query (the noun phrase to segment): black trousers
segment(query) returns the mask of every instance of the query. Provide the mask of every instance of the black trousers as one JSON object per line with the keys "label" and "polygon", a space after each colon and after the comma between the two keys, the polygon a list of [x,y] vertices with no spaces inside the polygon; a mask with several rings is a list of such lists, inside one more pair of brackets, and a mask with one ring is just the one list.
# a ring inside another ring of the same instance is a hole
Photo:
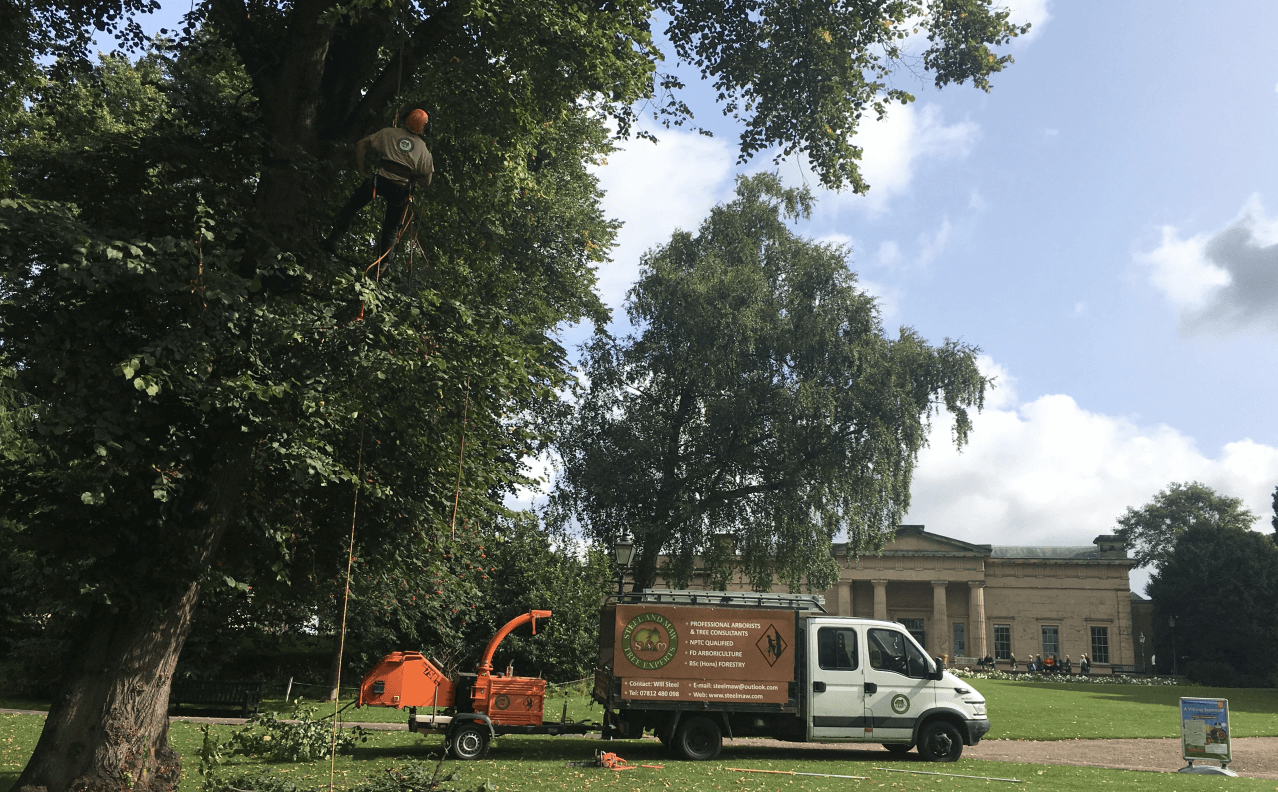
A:
{"label": "black trousers", "polygon": [[378,243],[377,256],[386,255],[381,261],[380,270],[392,263],[395,255],[394,246],[397,235],[410,218],[407,212],[411,187],[380,176],[374,176],[363,181],[352,194],[335,219],[333,229],[327,241],[332,244],[347,232],[356,215],[377,197],[382,197],[385,202],[385,212]]}

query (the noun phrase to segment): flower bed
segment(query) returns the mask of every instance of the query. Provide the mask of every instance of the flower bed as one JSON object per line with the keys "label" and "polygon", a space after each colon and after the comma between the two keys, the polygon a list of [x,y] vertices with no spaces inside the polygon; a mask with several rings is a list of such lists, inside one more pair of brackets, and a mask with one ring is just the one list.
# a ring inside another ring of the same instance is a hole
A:
{"label": "flower bed", "polygon": [[1156,686],[1173,686],[1184,684],[1182,680],[1172,677],[1135,677],[1123,674],[1085,675],[1078,674],[1018,673],[1011,673],[1003,671],[974,671],[962,668],[949,670],[957,677],[972,679],[986,679],[1041,683],[1078,684],[1135,685]]}

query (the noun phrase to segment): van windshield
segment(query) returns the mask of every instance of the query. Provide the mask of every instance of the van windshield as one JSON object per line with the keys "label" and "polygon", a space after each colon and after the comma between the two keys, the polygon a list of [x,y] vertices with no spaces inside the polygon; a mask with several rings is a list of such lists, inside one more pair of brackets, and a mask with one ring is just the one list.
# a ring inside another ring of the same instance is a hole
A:
{"label": "van windshield", "polygon": [[929,671],[927,659],[905,635],[899,631],[883,629],[871,629],[868,633],[870,664],[873,669],[896,673],[913,678],[926,678]]}

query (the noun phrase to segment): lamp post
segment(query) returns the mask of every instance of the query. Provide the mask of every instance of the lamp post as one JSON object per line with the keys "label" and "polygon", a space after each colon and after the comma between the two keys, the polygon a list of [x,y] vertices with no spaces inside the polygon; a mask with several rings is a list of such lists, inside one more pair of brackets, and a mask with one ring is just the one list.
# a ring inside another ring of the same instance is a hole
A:
{"label": "lamp post", "polygon": [[1169,627],[1171,628],[1173,644],[1173,676],[1178,675],[1178,659],[1176,646],[1175,625],[1175,618],[1173,614],[1169,618]]}
{"label": "lamp post", "polygon": [[618,594],[624,594],[624,580],[627,569],[631,566],[636,550],[634,543],[628,536],[624,535],[614,543],[613,552],[615,562],[618,568]]}
{"label": "lamp post", "polygon": [[1142,659],[1141,669],[1143,673],[1148,673],[1145,657],[1145,637],[1142,630],[1139,636],[1139,641],[1141,645]]}

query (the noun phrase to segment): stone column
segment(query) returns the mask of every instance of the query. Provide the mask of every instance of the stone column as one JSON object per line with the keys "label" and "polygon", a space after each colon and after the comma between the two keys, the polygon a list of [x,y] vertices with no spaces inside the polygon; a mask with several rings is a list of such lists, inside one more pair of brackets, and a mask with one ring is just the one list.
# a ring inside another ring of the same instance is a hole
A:
{"label": "stone column", "polygon": [[855,616],[855,611],[854,582],[849,582],[845,591],[846,605],[846,615],[850,617]]}
{"label": "stone column", "polygon": [[874,618],[880,620],[887,620],[886,591],[887,580],[871,580],[874,587]]}
{"label": "stone column", "polygon": [[936,637],[935,641],[930,649],[930,653],[935,656],[944,655],[950,655],[950,628],[947,609],[946,592],[948,581],[935,581],[931,581],[933,588],[933,599],[932,632]]}
{"label": "stone column", "polygon": [[973,656],[984,657],[990,654],[987,644],[986,620],[983,590],[985,586],[985,581],[969,581],[970,592],[969,609],[969,629],[971,633],[970,638],[974,652]]}

